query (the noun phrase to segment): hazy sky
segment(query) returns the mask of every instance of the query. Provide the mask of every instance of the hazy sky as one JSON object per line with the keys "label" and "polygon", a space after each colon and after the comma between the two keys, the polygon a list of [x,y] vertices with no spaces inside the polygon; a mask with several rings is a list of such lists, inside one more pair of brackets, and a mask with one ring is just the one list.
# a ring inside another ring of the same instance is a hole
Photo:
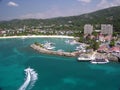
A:
{"label": "hazy sky", "polygon": [[120,4],[120,0],[0,0],[0,21],[3,20],[19,19],[30,18],[43,18],[41,19],[48,18],[63,16],[81,15],[79,14],[81,14],[90,12],[105,8],[113,6],[119,6]]}

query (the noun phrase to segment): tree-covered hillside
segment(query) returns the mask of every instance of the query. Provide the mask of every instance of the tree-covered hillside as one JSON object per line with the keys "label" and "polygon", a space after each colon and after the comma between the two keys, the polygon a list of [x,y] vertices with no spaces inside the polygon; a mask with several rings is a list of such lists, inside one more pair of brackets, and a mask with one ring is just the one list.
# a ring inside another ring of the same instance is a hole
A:
{"label": "tree-covered hillside", "polygon": [[120,6],[116,6],[118,7],[113,7],[97,11],[90,13],[85,14],[77,16],[62,17],[47,19],[27,19],[21,20],[17,19],[9,21],[1,21],[0,24],[0,28],[3,29],[12,29],[21,28],[25,26],[29,27],[29,28],[33,27],[35,28],[39,28],[41,26],[51,26],[52,29],[57,30],[69,30],[67,29],[74,30],[83,30],[84,23],[85,24],[93,24],[95,28],[95,29],[99,29],[100,28],[100,24],[113,24],[114,28],[115,31],[119,31],[120,33]]}

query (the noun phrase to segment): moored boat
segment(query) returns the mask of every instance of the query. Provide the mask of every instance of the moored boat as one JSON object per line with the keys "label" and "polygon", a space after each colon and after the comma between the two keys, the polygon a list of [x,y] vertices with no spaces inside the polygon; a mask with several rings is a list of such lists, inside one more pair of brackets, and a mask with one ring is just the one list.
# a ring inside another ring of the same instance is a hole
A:
{"label": "moored boat", "polygon": [[77,60],[80,61],[90,61],[95,59],[95,56],[96,52],[94,52],[91,56],[89,55],[80,55]]}
{"label": "moored boat", "polygon": [[79,56],[77,60],[78,61],[82,61],[80,62],[85,61],[91,61],[92,59],[90,57],[86,56]]}
{"label": "moored boat", "polygon": [[96,58],[96,59],[89,61],[93,64],[102,64],[109,63],[109,60],[108,59],[100,58]]}
{"label": "moored boat", "polygon": [[47,42],[42,46],[46,49],[51,50],[55,48],[52,43]]}

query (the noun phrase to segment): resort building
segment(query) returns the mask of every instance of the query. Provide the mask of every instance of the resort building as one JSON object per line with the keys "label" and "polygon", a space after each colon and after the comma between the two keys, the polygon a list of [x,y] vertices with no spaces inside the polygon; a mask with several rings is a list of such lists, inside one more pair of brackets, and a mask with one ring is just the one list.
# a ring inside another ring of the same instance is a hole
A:
{"label": "resort building", "polygon": [[85,24],[84,27],[84,34],[92,34],[93,30],[93,26],[90,24]]}
{"label": "resort building", "polygon": [[109,24],[101,24],[101,33],[104,34],[112,35],[113,33],[113,25]]}

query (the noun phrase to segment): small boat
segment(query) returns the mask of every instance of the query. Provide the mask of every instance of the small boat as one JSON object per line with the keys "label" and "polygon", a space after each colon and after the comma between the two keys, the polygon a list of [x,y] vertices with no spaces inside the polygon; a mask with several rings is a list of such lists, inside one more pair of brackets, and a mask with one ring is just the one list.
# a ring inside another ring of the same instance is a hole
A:
{"label": "small boat", "polygon": [[102,64],[109,63],[109,60],[107,59],[101,58],[97,58],[95,59],[91,61],[89,61],[93,64]]}
{"label": "small boat", "polygon": [[91,61],[92,59],[90,57],[84,56],[79,56],[77,60],[78,61]]}
{"label": "small boat", "polygon": [[74,40],[66,40],[65,43],[72,45],[78,44],[79,43]]}
{"label": "small boat", "polygon": [[95,59],[95,55],[96,53],[95,51],[92,55],[92,56],[85,55],[81,55],[78,57],[78,61],[91,61]]}
{"label": "small boat", "polygon": [[55,48],[52,43],[47,42],[42,46],[46,49],[51,50]]}
{"label": "small boat", "polygon": [[81,46],[78,46],[74,49],[77,51],[81,50],[85,50],[85,47],[84,47],[80,45]]}
{"label": "small boat", "polygon": [[92,56],[84,55],[80,55],[77,60],[80,61],[90,61],[94,59],[95,58],[92,54]]}
{"label": "small boat", "polygon": [[56,51],[60,52],[64,52],[64,50],[60,49]]}

